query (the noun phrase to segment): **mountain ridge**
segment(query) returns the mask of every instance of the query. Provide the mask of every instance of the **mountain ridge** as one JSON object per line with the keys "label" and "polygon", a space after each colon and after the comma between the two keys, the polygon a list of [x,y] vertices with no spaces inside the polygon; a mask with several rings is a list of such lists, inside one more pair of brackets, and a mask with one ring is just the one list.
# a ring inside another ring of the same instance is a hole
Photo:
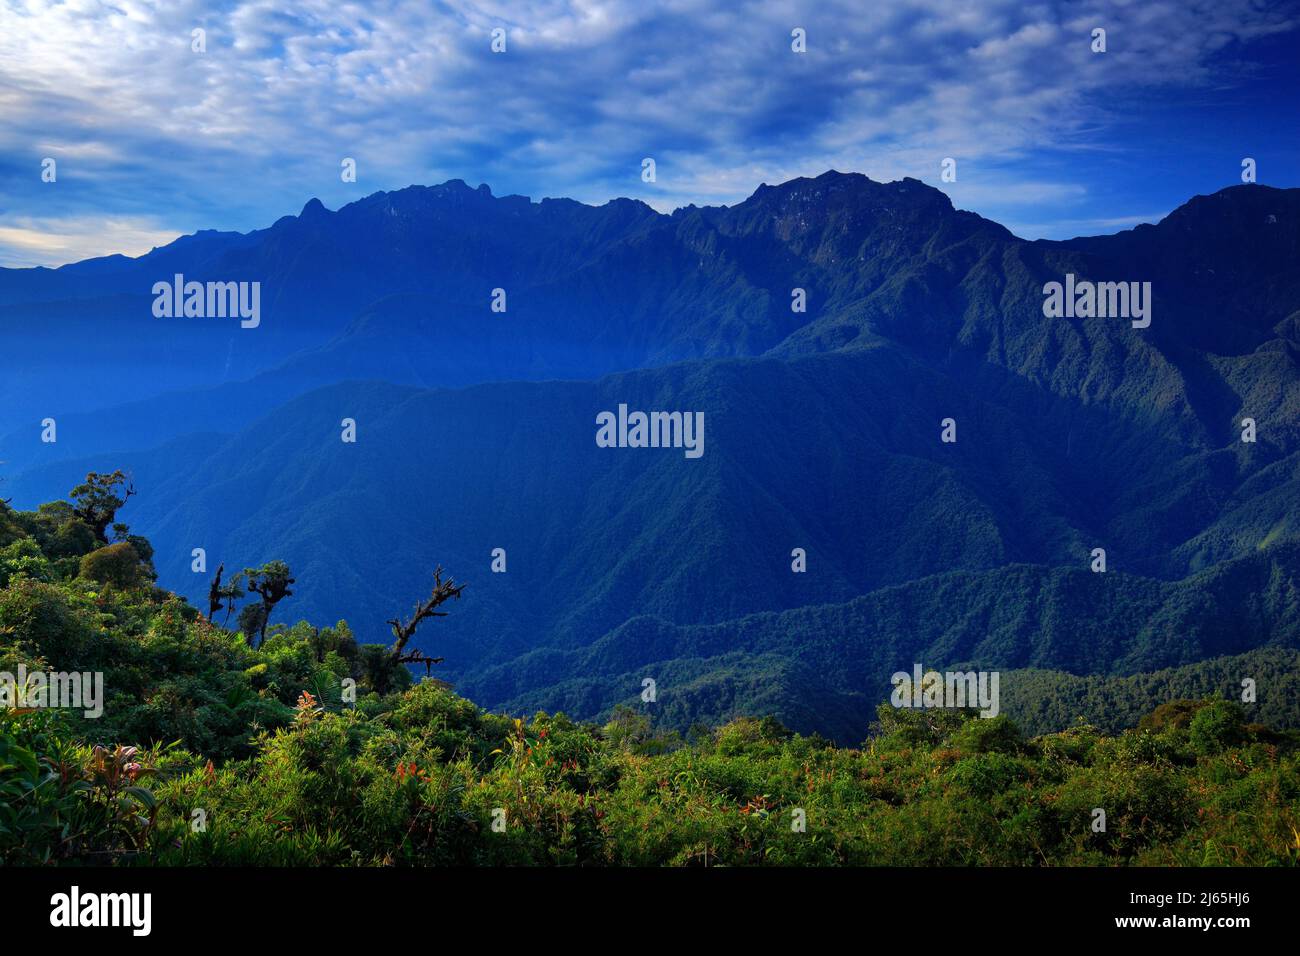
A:
{"label": "mountain ridge", "polygon": [[[315,202],[253,236],[196,235],[159,252],[158,265],[223,262],[279,278],[278,309],[255,331],[118,318],[148,299],[124,294],[39,308],[60,347],[36,330],[10,354],[36,356],[7,386],[35,421],[55,400],[22,391],[44,371],[38,359],[79,360],[76,388],[57,378],[45,387],[111,401],[59,417],[59,443],[42,446],[32,426],[1,430],[0,457],[10,463],[4,494],[34,506],[93,470],[131,469],[142,490],[124,517],[154,540],[162,580],[197,603],[208,585],[188,570],[194,546],[234,567],[282,557],[300,579],[285,614],[327,621],[349,614],[359,635],[382,640],[388,619],[439,563],[472,580],[475,598],[423,647],[447,658],[446,676],[519,707],[567,690],[499,687],[493,669],[584,651],[645,614],[686,629],[846,602],[943,574],[989,574],[990,588],[1011,586],[1026,565],[1084,574],[1094,547],[1107,549],[1113,586],[1141,617],[1140,594],[1194,580],[1207,592],[1215,574],[1266,552],[1289,574],[1300,529],[1300,286],[1285,267],[1300,240],[1300,192],[1238,186],[1187,204],[1157,224],[1093,239],[1027,243],[914,179],[882,184],[855,174],[830,173],[757,189],[744,203],[660,213],[631,200],[597,206],[494,195],[461,182],[376,194],[332,212]],[[704,459],[596,447],[595,415],[618,406],[703,412],[707,437]],[[1144,279],[1154,285],[1152,326],[1135,330],[1126,318],[1047,318],[1041,289],[1070,272],[1096,281]],[[825,661],[801,667],[755,644],[742,668],[665,658],[663,668],[739,701],[773,701],[757,680],[769,665],[791,686],[829,695]],[[90,317],[140,341],[135,367],[75,330]],[[1254,624],[1230,650],[1243,654],[1274,638]],[[486,571],[494,547],[510,553],[507,574]],[[978,605],[968,594],[946,610],[958,621]],[[34,310],[0,305],[6,329]],[[90,289],[110,265],[101,262],[75,281]],[[808,572],[791,573],[792,548],[807,550]],[[345,417],[358,423],[355,445],[338,441]],[[783,706],[807,717],[814,709],[786,693]],[[1241,442],[1242,418],[1256,421],[1257,442]],[[509,296],[505,313],[489,309],[495,287]],[[613,700],[608,690],[582,697],[600,710]],[[957,443],[941,441],[941,422],[956,421]],[[1065,615],[1087,632],[1085,603]],[[919,640],[950,628],[934,616]],[[858,714],[852,688],[837,714]],[[898,619],[888,637],[900,641],[910,625]],[[797,288],[806,292],[806,312],[791,308]],[[1232,602],[1220,593],[1206,613]]]}

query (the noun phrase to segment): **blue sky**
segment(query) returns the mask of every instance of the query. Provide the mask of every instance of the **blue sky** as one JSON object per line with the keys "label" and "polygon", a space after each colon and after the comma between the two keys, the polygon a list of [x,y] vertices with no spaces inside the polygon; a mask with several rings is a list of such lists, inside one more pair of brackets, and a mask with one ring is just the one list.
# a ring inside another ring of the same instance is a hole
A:
{"label": "blue sky", "polygon": [[[733,203],[767,183],[836,168],[888,180],[910,175],[945,189],[954,201],[1031,238],[1103,233],[1158,219],[1189,197],[1239,182],[1242,157],[1255,157],[1263,184],[1300,186],[1300,9],[1250,0],[1037,3],[991,2],[727,3],[710,0],[472,3],[392,2],[216,3],[71,0],[61,3],[0,1],[0,266],[54,265],[115,251],[134,255],[199,228],[251,230],[298,211],[313,195],[333,208],[378,190],[459,178],[501,194],[568,196],[591,203],[631,195],[666,211],[681,205]],[[358,183],[340,182],[342,158],[358,160]],[[57,159],[58,182],[41,183],[41,160]],[[656,158],[657,183],[640,181],[641,159]],[[957,183],[939,180],[944,157],[957,159]],[[1089,49],[1094,27],[1107,29],[1107,53]],[[792,53],[790,32],[806,29],[808,52]],[[506,53],[491,53],[491,30],[506,29]],[[207,30],[207,52],[191,51],[193,28]]]}

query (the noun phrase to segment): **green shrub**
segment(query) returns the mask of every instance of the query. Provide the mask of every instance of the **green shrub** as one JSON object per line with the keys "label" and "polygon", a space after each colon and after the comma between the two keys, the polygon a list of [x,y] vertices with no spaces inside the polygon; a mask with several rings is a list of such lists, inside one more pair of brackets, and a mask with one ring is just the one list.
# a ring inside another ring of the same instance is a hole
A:
{"label": "green shrub", "polygon": [[1199,710],[1192,719],[1189,726],[1190,743],[1198,753],[1205,755],[1217,754],[1230,747],[1237,746],[1245,740],[1245,715],[1240,705],[1232,701],[1216,700]]}
{"label": "green shrub", "polygon": [[[146,544],[135,537],[75,556],[85,539],[64,505],[34,515],[0,509],[0,666],[104,671],[107,700],[99,720],[62,712],[0,712],[0,861],[20,864],[259,865],[1090,865],[1297,865],[1300,855],[1300,735],[1247,724],[1240,705],[1227,701],[1173,701],[1116,737],[1084,724],[1029,741],[1006,715],[986,720],[966,711],[879,708],[872,736],[857,750],[794,734],[770,717],[740,717],[714,730],[697,727],[688,744],[638,708],[617,708],[602,727],[543,712],[525,718],[486,712],[434,679],[416,682],[385,646],[358,645],[348,626],[275,625],[260,648],[202,616],[184,600],[150,585]],[[341,693],[345,678],[357,682],[355,703]],[[1097,808],[1106,813],[1105,831],[1093,828]]]}
{"label": "green shrub", "polygon": [[80,572],[82,576],[97,583],[129,591],[147,584],[151,579],[148,569],[133,545],[125,541],[102,547],[87,554],[80,560]]}

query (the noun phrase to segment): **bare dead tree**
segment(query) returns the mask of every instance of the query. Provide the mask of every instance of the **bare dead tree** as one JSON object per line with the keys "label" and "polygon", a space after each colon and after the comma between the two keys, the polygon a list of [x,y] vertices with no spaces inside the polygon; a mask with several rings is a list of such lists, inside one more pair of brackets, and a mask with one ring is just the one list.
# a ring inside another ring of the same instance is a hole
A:
{"label": "bare dead tree", "polygon": [[406,664],[423,663],[426,668],[426,676],[431,676],[431,666],[444,662],[444,657],[430,657],[417,650],[405,655],[400,656],[395,659],[396,663],[401,664]]}
{"label": "bare dead tree", "polygon": [[234,610],[237,600],[245,596],[243,585],[245,578],[244,572],[238,572],[230,578],[228,582],[220,589],[220,597],[225,600],[226,613],[223,619],[223,626],[228,626],[230,617]]}
{"label": "bare dead tree", "polygon": [[216,612],[223,606],[224,595],[221,584],[224,568],[224,562],[218,568],[214,578],[211,583],[209,593],[209,609],[208,620],[213,621]]}
{"label": "bare dead tree", "polygon": [[460,596],[466,585],[457,585],[450,578],[444,582],[442,578],[443,569],[439,565],[434,572],[435,581],[430,596],[426,599],[416,604],[414,614],[405,622],[395,618],[387,621],[393,632],[395,640],[391,652],[392,659],[398,664],[425,663],[426,673],[432,664],[443,662],[443,658],[431,658],[419,651],[404,653],[406,646],[422,621],[432,617],[443,617],[448,615],[436,609],[446,601]]}

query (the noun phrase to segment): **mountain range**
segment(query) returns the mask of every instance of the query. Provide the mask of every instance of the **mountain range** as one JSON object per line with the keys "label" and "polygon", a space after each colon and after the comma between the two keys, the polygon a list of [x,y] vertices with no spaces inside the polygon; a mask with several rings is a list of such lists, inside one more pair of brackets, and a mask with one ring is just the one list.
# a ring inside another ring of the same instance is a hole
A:
{"label": "mountain range", "polygon": [[[492,194],[459,181],[376,194],[331,212],[315,200],[260,232],[199,232],[135,259],[115,256],[52,269],[1,270],[0,489],[21,508],[62,496],[90,470],[128,469],[138,491],[120,517],[154,542],[161,583],[201,603],[210,576],[190,571],[192,548],[236,568],[284,558],[298,581],[273,620],[348,621],[360,639],[378,641],[428,588],[436,564],[470,585],[450,616],[419,631],[420,647],[447,659],[441,674],[484,707],[597,716],[639,699],[645,677],[656,680],[660,718],[674,727],[758,711],[843,741],[860,741],[894,671],[963,665],[1004,670],[1003,692],[1050,725],[1079,715],[1044,701],[1089,679],[1154,694],[1172,668],[1223,679],[1226,659],[1268,674],[1260,696],[1286,688],[1277,656],[1300,647],[1300,189],[1237,186],[1194,198],[1159,222],[1112,235],[1055,242],[1022,240],[915,179],[889,183],[834,172],[760,189],[734,207],[688,207],[667,215],[625,198],[597,206]],[[253,330],[227,318],[155,318],[151,287],[178,274],[191,281],[261,282],[262,322]],[[599,448],[595,416],[620,408],[704,413],[705,454],[694,460],[671,448]],[[1043,287],[1068,275],[1092,282],[1150,282],[1151,326],[1138,329],[1124,317],[1047,318]],[[41,442],[44,418],[57,420],[57,442]],[[495,548],[507,552],[506,573],[490,570]],[[355,421],[356,442],[340,441],[343,419]]]}

